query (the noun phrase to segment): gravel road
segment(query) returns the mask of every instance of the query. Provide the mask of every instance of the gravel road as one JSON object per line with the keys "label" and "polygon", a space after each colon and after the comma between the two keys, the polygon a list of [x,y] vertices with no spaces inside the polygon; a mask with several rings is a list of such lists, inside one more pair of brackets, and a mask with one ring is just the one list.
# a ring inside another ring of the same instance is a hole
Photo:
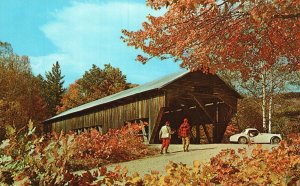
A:
{"label": "gravel road", "polygon": [[[128,170],[129,174],[136,172],[142,175],[146,174],[151,172],[151,170],[156,170],[160,172],[164,171],[165,165],[170,161],[177,162],[181,162],[190,166],[192,166],[194,160],[207,161],[212,157],[216,155],[223,149],[228,149],[228,148],[237,150],[239,148],[246,148],[249,152],[257,145],[250,145],[252,146],[237,144],[208,144],[194,145],[190,145],[190,152],[182,152],[182,145],[173,145],[171,144],[169,148],[169,154],[158,155],[141,159],[115,164],[108,166],[108,169],[113,169],[117,165],[121,165],[122,167],[126,166]],[[264,144],[262,148],[270,149],[277,145]],[[160,147],[160,145],[149,145],[155,147]]]}

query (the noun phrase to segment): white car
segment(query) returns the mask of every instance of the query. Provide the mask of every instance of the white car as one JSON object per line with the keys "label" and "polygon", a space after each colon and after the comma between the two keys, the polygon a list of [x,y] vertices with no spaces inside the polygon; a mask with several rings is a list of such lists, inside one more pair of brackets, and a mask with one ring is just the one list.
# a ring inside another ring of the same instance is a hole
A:
{"label": "white car", "polygon": [[254,128],[248,128],[244,130],[241,133],[233,135],[230,138],[230,142],[232,143],[236,143],[245,144],[250,142],[253,143],[265,143],[278,144],[282,139],[281,135],[279,134],[261,133],[256,129]]}

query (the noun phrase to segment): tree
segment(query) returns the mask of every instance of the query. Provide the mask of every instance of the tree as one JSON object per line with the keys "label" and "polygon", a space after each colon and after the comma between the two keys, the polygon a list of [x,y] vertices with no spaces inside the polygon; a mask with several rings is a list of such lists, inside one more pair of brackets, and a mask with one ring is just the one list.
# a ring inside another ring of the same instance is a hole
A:
{"label": "tree", "polygon": [[10,43],[5,42],[1,42],[0,40],[0,56],[2,59],[3,61],[3,58],[7,58],[9,55],[13,54],[13,49]]}
{"label": "tree", "polygon": [[126,76],[122,74],[119,68],[112,67],[110,64],[105,64],[104,69],[100,69],[100,68],[93,64],[91,69],[85,72],[83,76],[73,84],[70,85],[66,94],[63,95],[62,102],[62,106],[58,107],[58,111],[59,113],[79,105],[105,97],[121,91],[126,89],[132,87],[132,85],[126,82]]}
{"label": "tree", "polygon": [[[262,112],[261,116],[262,116],[262,128],[270,133],[272,132],[272,125],[273,117],[272,119],[274,104],[276,104],[276,100],[273,99],[275,95],[279,93],[286,92],[289,86],[300,80],[296,75],[296,72],[289,72],[287,68],[285,60],[281,59],[274,64],[270,69],[264,71],[260,74],[256,74],[254,70],[247,80],[243,80],[239,72],[225,71],[219,71],[218,74],[224,79],[229,82],[238,90],[247,96],[253,97],[252,101],[255,101],[257,105],[260,105]],[[257,76],[262,78],[258,79],[255,79]],[[241,116],[245,118],[245,115]],[[260,100],[260,102],[257,101]]]}
{"label": "tree", "polygon": [[40,91],[38,84],[37,78],[32,74],[29,59],[27,56],[19,56],[13,53],[12,46],[8,43],[0,42],[0,49],[1,53],[0,58],[0,81],[1,85],[0,94],[0,139],[4,138],[3,132],[5,125],[12,125],[19,129],[23,128],[27,124],[30,119],[36,123],[38,123],[43,120],[47,118],[45,103],[41,96]]}
{"label": "tree", "polygon": [[36,79],[35,86],[39,89],[39,93],[41,97],[45,103],[45,109],[44,113],[47,117],[46,118],[50,117],[53,113],[53,110],[50,109],[49,104],[49,102],[48,104],[50,98],[49,97],[50,92],[49,91],[47,82],[41,74],[38,74],[35,79]]}
{"label": "tree", "polygon": [[299,60],[300,50],[298,46],[300,45],[300,13],[298,0],[284,1],[246,1],[242,0],[208,1],[191,0],[187,1],[183,0],[147,0],[148,5],[155,9],[167,6],[167,12],[159,17],[148,16],[148,22],[143,22],[143,29],[139,30],[135,32],[123,30],[124,37],[123,40],[130,46],[142,49],[148,56],[138,55],[136,59],[144,63],[154,57],[160,57],[160,59],[172,58],[176,61],[181,61],[181,66],[194,70],[200,70],[212,72],[222,69],[226,69],[239,70],[246,79],[251,72],[249,68],[255,68],[256,71],[262,71],[271,67],[279,57],[285,56],[289,65],[292,70],[299,69]]}
{"label": "tree", "polygon": [[53,64],[51,72],[46,72],[46,90],[47,98],[46,100],[49,108],[51,112],[51,115],[55,115],[57,112],[57,107],[60,106],[61,106],[61,101],[63,94],[66,90],[67,89],[63,88],[64,80],[63,81],[64,76],[62,76],[59,63],[58,64],[58,60],[55,64]]}
{"label": "tree", "polygon": [[41,90],[41,94],[46,101],[47,98],[47,83],[43,76],[40,74],[39,73],[36,77],[37,83]]}
{"label": "tree", "polygon": [[87,101],[92,101],[124,90],[126,87],[126,76],[122,74],[122,73],[119,68],[115,68],[113,67],[109,64],[105,64],[103,70],[93,64],[91,69],[88,71],[86,71],[82,78],[78,79],[78,84],[80,88],[80,93],[84,95],[82,96],[87,98]]}
{"label": "tree", "polygon": [[[174,1],[156,0],[148,0],[148,5],[155,9],[159,9],[165,5],[168,11],[163,15],[158,17],[148,16],[149,22],[143,22],[143,29],[134,32],[123,30],[124,35],[123,40],[130,46],[142,49],[148,56],[137,55],[137,60],[145,63],[154,57],[160,57],[160,59],[165,59],[172,58],[176,61],[181,61],[181,66],[192,70],[200,70],[213,73],[222,70],[238,71],[244,80],[253,79],[256,83],[260,82],[264,84],[268,81],[273,82],[273,80],[266,80],[274,75],[266,77],[266,74],[270,73],[276,68],[283,73],[299,71],[300,67],[299,59],[300,53],[300,12],[299,8],[300,4],[299,0],[283,1],[246,1],[242,0],[208,1],[191,0],[187,1],[183,0]],[[262,86],[260,94],[262,95],[262,107],[264,128],[266,129],[266,86]],[[276,67],[283,57],[286,63],[281,63],[280,69]]]}
{"label": "tree", "polygon": [[295,75],[295,81],[292,82],[291,85],[298,87],[300,86],[300,71],[294,73]]}
{"label": "tree", "polygon": [[61,106],[58,106],[57,109],[57,113],[60,113],[67,110],[83,104],[87,102],[87,100],[82,97],[82,94],[79,94],[79,86],[77,82],[73,83],[75,84],[70,84],[66,92],[67,93],[64,93],[62,98],[61,101]]}

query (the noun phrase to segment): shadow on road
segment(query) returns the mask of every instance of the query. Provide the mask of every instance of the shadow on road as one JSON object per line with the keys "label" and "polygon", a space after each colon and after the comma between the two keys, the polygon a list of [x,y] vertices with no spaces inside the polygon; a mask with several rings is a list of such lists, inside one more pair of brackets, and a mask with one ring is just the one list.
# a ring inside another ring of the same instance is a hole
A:
{"label": "shadow on road", "polygon": [[[189,149],[189,152],[194,151],[200,151],[205,150],[216,149],[214,148],[203,148],[199,149]],[[170,152],[169,151],[169,155],[171,153],[176,153],[183,152],[183,150],[179,150]],[[188,153],[187,151],[186,153]]]}

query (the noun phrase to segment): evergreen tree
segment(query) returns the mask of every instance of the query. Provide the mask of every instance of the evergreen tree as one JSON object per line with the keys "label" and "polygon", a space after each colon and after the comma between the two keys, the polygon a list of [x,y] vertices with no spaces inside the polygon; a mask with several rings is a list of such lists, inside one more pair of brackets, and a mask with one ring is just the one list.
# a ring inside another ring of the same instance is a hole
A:
{"label": "evergreen tree", "polygon": [[46,101],[50,110],[51,114],[51,115],[55,115],[57,111],[57,107],[60,106],[61,106],[61,102],[62,96],[65,91],[65,88],[63,88],[64,80],[63,81],[64,76],[62,76],[60,66],[58,62],[58,61],[54,64],[53,64],[51,72],[46,72],[46,93],[47,97]]}

